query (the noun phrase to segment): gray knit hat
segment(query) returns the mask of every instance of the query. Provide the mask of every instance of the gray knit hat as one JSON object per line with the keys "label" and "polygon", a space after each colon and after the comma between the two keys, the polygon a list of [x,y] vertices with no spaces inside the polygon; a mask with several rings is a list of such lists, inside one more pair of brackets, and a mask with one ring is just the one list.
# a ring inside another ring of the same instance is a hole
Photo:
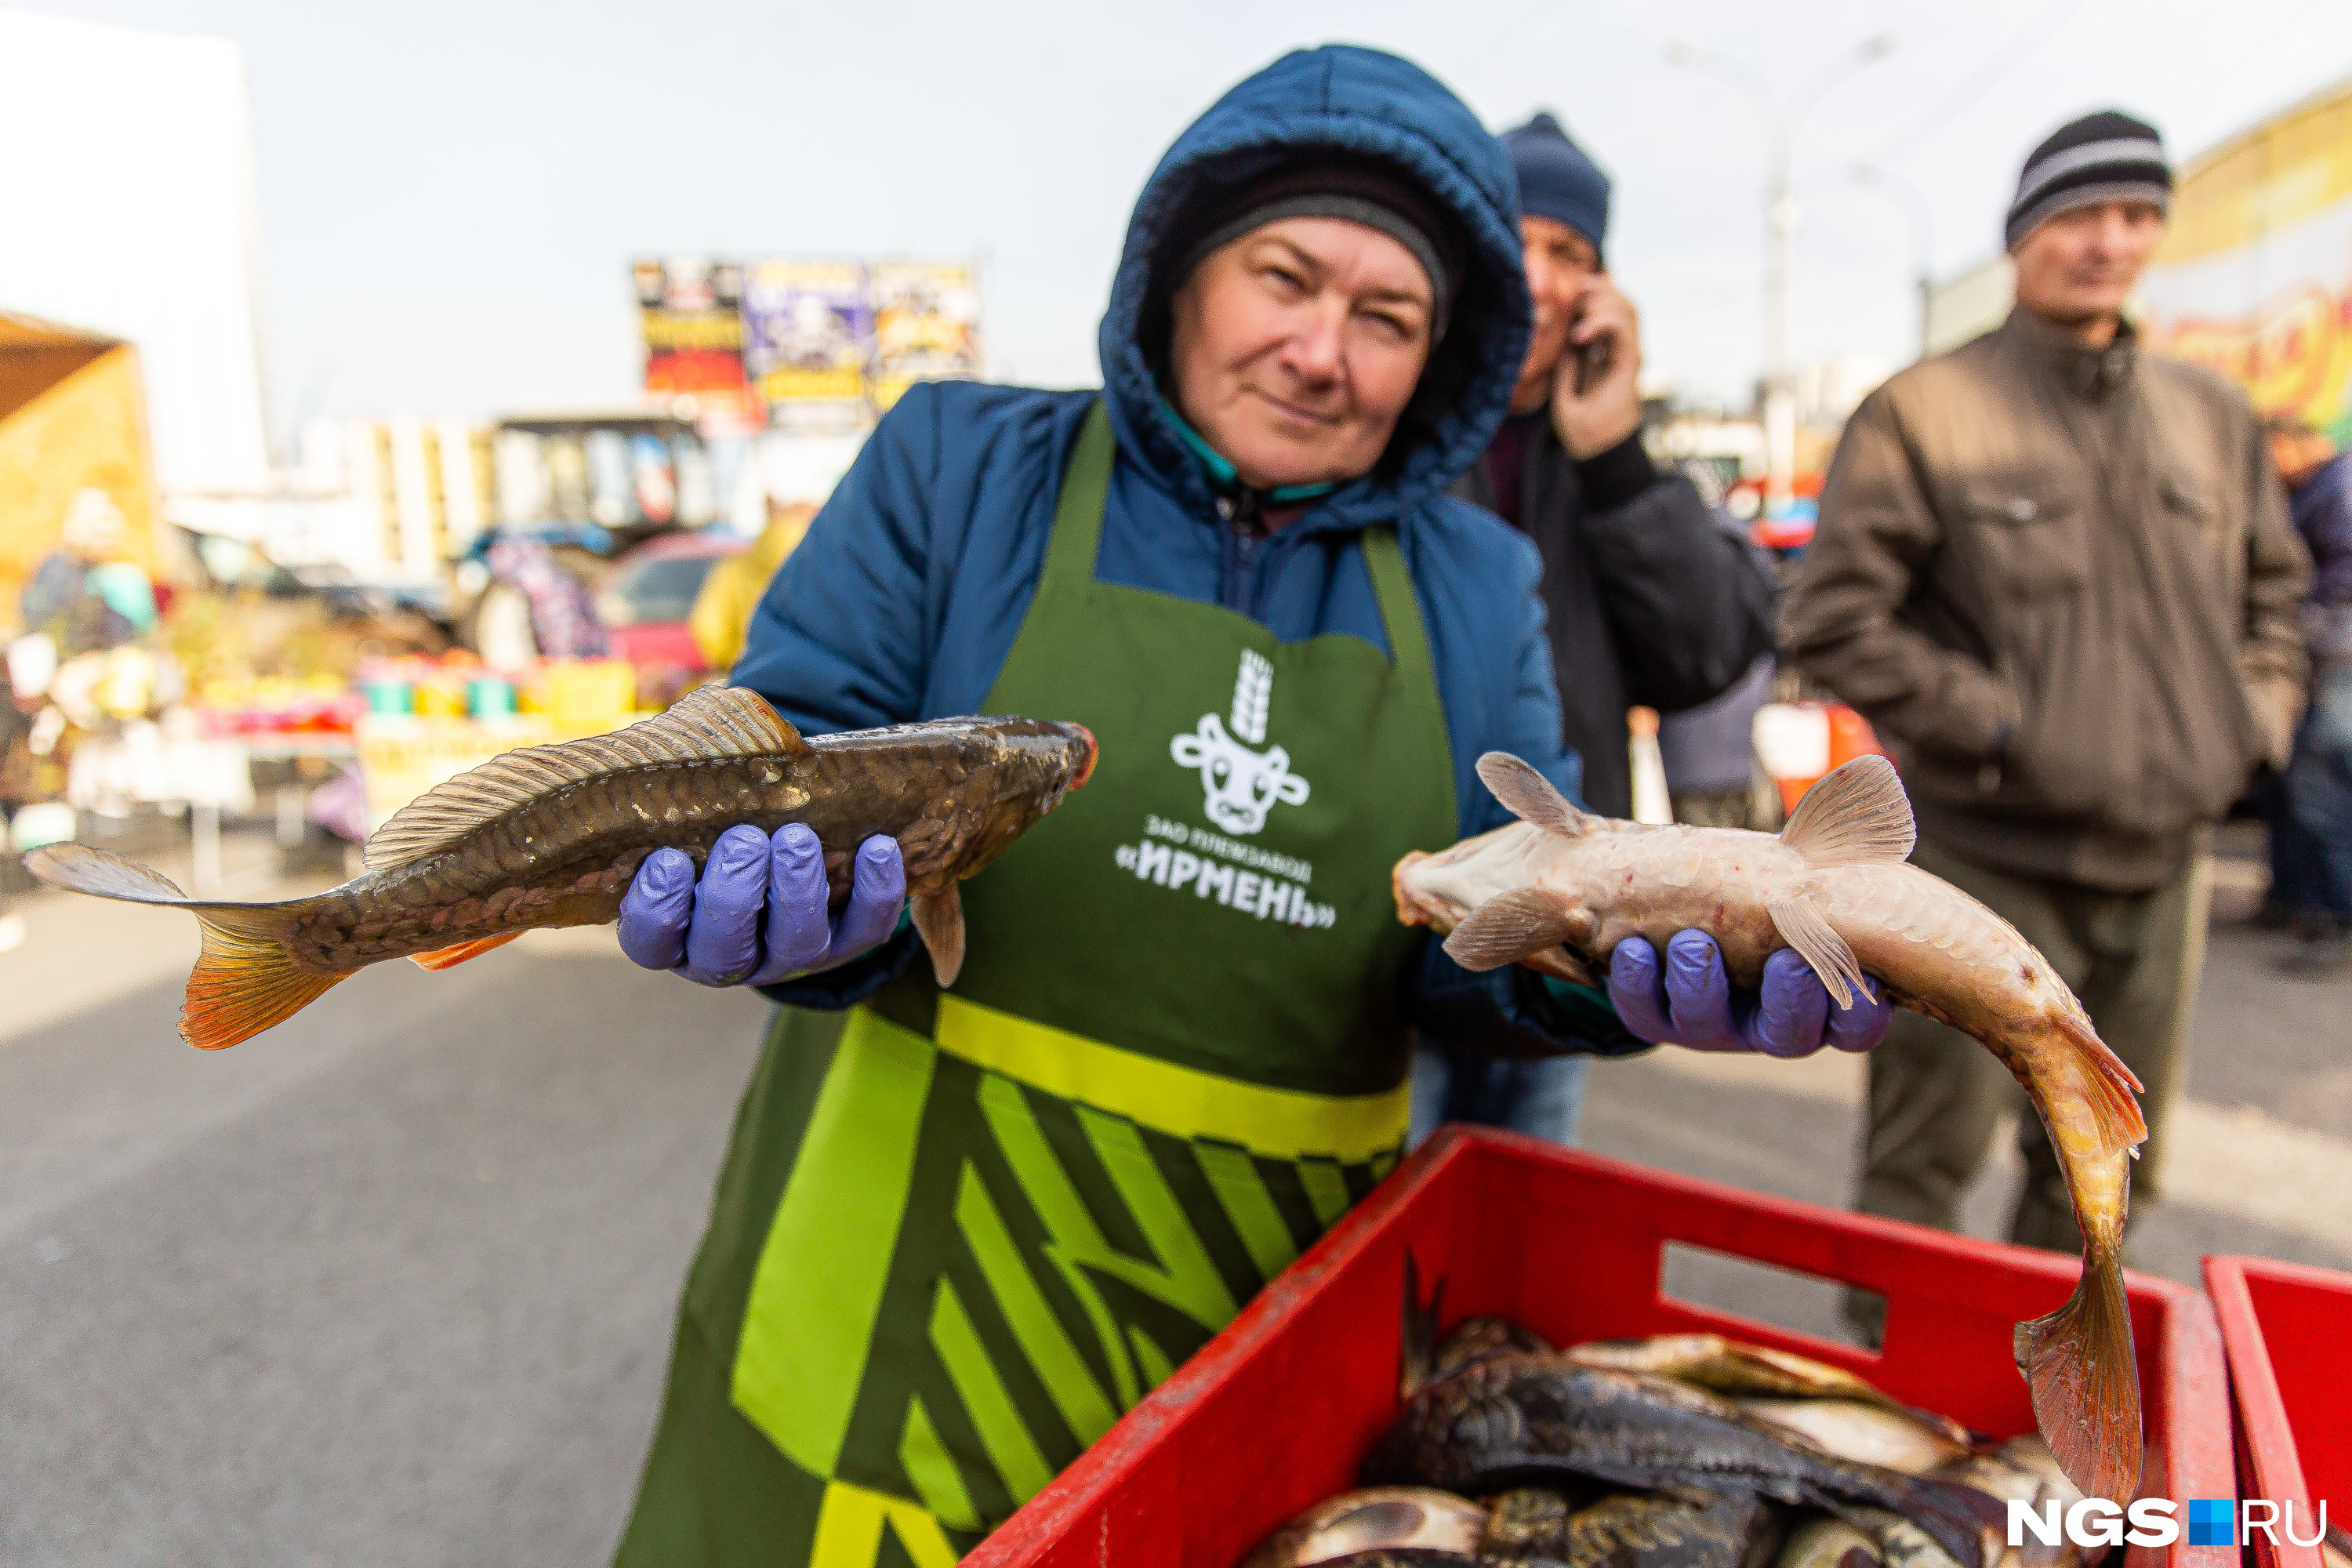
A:
{"label": "gray knit hat", "polygon": [[2038,225],[2065,210],[2111,201],[2146,201],[2168,211],[2174,180],[2157,130],[2145,122],[2116,110],[2103,110],[2081,117],[2058,130],[2033,150],[2025,162],[2005,226],[2005,247],[2012,251]]}

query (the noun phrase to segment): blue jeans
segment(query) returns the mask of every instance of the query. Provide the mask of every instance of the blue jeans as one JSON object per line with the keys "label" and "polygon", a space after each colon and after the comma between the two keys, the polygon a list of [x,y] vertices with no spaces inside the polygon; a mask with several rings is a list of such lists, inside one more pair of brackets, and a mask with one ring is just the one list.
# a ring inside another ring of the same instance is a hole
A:
{"label": "blue jeans", "polygon": [[2332,912],[2321,844],[2302,826],[2290,805],[2284,773],[2266,778],[2257,788],[2253,803],[2267,826],[2271,879],[2264,903],[2272,909],[2301,915]]}
{"label": "blue jeans", "polygon": [[2320,901],[2341,919],[2352,920],[2352,663],[2343,663],[2319,679],[2284,778],[2284,795],[2293,823],[2316,852],[2311,858],[2322,882]]}
{"label": "blue jeans", "polygon": [[1417,1147],[1444,1121],[1459,1121],[1500,1127],[1570,1147],[1577,1144],[1590,1057],[1568,1056],[1520,1060],[1493,1060],[1443,1052],[1423,1046],[1413,1051],[1411,1079],[1411,1142]]}

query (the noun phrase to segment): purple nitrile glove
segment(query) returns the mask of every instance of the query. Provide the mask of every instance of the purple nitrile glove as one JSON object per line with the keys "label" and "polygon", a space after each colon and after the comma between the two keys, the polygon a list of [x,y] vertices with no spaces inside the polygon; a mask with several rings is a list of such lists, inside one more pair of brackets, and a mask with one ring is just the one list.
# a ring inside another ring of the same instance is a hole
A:
{"label": "purple nitrile glove", "polygon": [[1868,994],[1843,1009],[1834,1006],[1823,984],[1794,950],[1780,949],[1768,956],[1759,989],[1755,994],[1734,994],[1715,942],[1701,931],[1687,928],[1670,938],[1662,975],[1659,956],[1650,942],[1637,936],[1620,942],[1611,957],[1608,994],[1626,1028],[1643,1039],[1708,1050],[1750,1050],[1782,1058],[1806,1057],[1825,1045],[1851,1052],[1868,1051],[1885,1036],[1893,1014],[1881,985],[1871,981]]}
{"label": "purple nitrile glove", "polygon": [[643,967],[668,970],[704,985],[771,984],[793,975],[833,968],[879,944],[894,931],[905,898],[903,864],[896,839],[879,834],[864,841],[855,858],[851,896],[837,922],[829,918],[823,850],[813,829],[791,823],[770,837],[747,825],[730,828],[714,844],[698,884],[690,858],[676,848],[658,849],[642,864],[619,909],[619,942],[625,955]]}

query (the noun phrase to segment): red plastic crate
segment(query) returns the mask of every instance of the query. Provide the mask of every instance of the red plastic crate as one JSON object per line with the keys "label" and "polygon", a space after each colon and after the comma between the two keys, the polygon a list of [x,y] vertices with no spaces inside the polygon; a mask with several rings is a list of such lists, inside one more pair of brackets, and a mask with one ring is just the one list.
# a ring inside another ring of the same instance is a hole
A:
{"label": "red plastic crate", "polygon": [[[2237,1417],[2239,1485],[2232,1496],[2295,1502],[2296,1532],[2310,1535],[2317,1503],[2325,1499],[2331,1522],[2352,1525],[2352,1275],[2251,1257],[2208,1256],[2203,1272],[2222,1333]],[[2263,1568],[2321,1568],[2316,1546],[2296,1546],[2255,1534],[2252,1560]]]}
{"label": "red plastic crate", "polygon": [[[1077,1462],[965,1560],[968,1568],[1230,1568],[1267,1531],[1306,1506],[1352,1485],[1356,1466],[1395,1415],[1402,1271],[1409,1248],[1425,1281],[1444,1279],[1444,1327],[1480,1312],[1511,1317],[1560,1342],[1671,1331],[1718,1331],[1851,1368],[1899,1395],[2000,1436],[2032,1429],[2029,1396],[2011,1358],[2013,1322],[2051,1310],[2073,1289],[2079,1266],[2068,1258],[1729,1188],[1491,1131],[1445,1128]],[[2142,1492],[2178,1500],[2233,1495],[2226,1373],[2214,1315],[2198,1290],[2136,1273],[2127,1278],[2149,1443]],[[1664,1248],[1670,1240],[1864,1287],[1887,1298],[1886,1349],[1882,1355],[1683,1301],[1661,1292]],[[2132,1568],[2224,1568],[2235,1551],[2182,1546],[2132,1551]]]}

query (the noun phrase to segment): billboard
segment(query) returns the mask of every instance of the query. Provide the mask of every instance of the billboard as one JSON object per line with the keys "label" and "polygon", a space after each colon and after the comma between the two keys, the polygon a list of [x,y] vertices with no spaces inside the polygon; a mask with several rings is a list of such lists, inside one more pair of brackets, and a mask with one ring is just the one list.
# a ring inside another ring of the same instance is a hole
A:
{"label": "billboard", "polygon": [[632,266],[644,355],[643,384],[646,393],[692,396],[709,412],[722,416],[748,412],[754,405],[746,374],[741,297],[741,267],[734,262],[688,256],[635,261]]}
{"label": "billboard", "polygon": [[868,269],[875,318],[875,350],[871,397],[877,408],[887,409],[915,381],[976,377],[982,367],[978,328],[979,291],[974,268],[968,262],[898,260],[875,262]]}
{"label": "billboard", "polygon": [[746,364],[754,388],[777,423],[790,423],[799,412],[861,416],[867,395],[867,370],[874,353],[875,315],[865,266],[855,262],[771,258],[749,262],[744,268],[742,301]]}
{"label": "billboard", "polygon": [[2340,442],[2352,437],[2352,82],[2284,112],[2192,162],[2180,179],[2167,241],[2141,280],[2144,331],[2157,351],[2207,366],[2242,386],[2262,412],[2297,414],[2329,429]]}
{"label": "billboard", "polygon": [[704,405],[700,418],[741,416],[787,428],[821,429],[865,424],[919,380],[970,379],[982,374],[978,272],[970,261],[896,259],[870,261],[772,257],[742,262],[694,256],[632,263],[643,337],[646,391],[695,396]]}

